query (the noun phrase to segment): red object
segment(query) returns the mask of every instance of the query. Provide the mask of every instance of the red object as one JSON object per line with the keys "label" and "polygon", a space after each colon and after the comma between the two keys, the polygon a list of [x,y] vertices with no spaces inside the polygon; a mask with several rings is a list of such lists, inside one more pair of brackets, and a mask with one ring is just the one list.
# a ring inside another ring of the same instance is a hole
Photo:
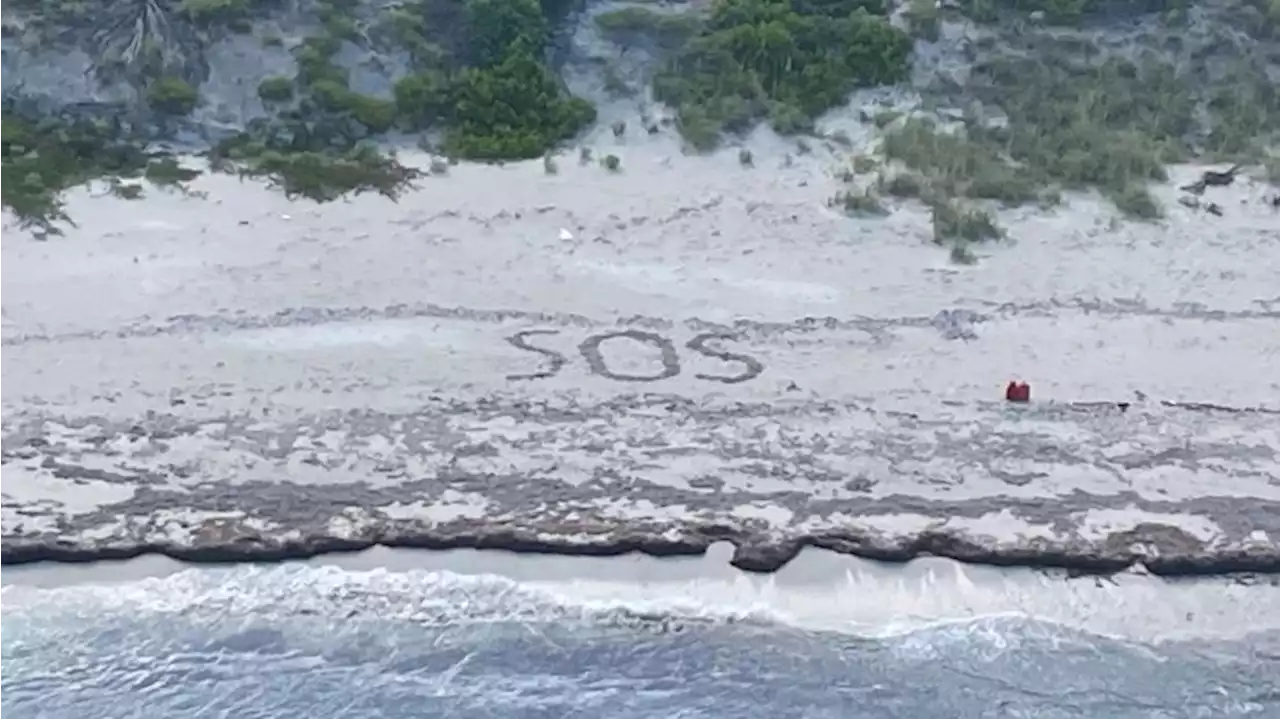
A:
{"label": "red object", "polygon": [[1010,381],[1006,388],[1006,401],[1024,403],[1030,401],[1030,388],[1028,384],[1024,382]]}

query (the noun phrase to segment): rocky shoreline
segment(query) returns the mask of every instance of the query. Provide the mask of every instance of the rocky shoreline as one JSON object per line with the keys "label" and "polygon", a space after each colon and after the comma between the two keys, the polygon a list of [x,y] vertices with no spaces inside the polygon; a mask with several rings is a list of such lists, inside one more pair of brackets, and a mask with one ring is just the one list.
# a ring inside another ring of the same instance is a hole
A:
{"label": "rocky shoreline", "polygon": [[[834,477],[821,468],[849,450],[813,440],[805,475],[788,482],[798,491],[760,492],[749,476],[783,471],[788,458],[755,451],[736,458],[706,436],[676,433],[694,423],[721,434],[743,421],[766,420],[782,435],[800,435],[826,422],[848,435],[851,416],[871,410],[883,436],[872,443],[889,448],[912,432],[917,449],[926,436],[911,429],[930,425],[929,412],[883,413],[849,404],[801,402],[778,407],[619,397],[598,406],[549,405],[519,421],[539,428],[538,447],[573,465],[574,446],[628,448],[589,471],[592,481],[546,471],[520,478],[509,471],[476,475],[473,460],[515,468],[531,449],[509,419],[534,407],[494,399],[474,404],[455,401],[422,410],[417,421],[350,412],[306,419],[297,426],[314,438],[346,436],[339,444],[311,442],[278,422],[197,423],[156,415],[128,428],[100,419],[69,423],[33,418],[6,426],[4,460],[7,485],[0,564],[13,565],[121,560],[152,554],[198,564],[278,562],[381,547],[431,550],[474,549],[574,556],[700,556],[717,541],[734,544],[731,566],[752,573],[778,572],[806,546],[894,564],[932,555],[974,564],[1065,570],[1073,575],[1105,575],[1134,570],[1165,577],[1280,573],[1280,546],[1268,538],[1269,517],[1280,515],[1280,502],[1265,498],[1266,470],[1252,484],[1226,485],[1227,466],[1213,483],[1223,495],[1153,501],[1146,472],[1168,473],[1174,449],[1114,458],[1108,471],[1122,476],[1113,488],[1101,487],[1082,470],[1073,471],[1080,487],[1029,491],[1050,476],[1010,474],[986,457],[991,478],[934,476]],[[1265,439],[1280,410],[1179,402],[1048,403],[1003,420],[1004,432],[1016,431],[1013,422],[1065,423],[1074,433],[1135,420],[1158,432],[1160,427],[1227,427],[1247,445],[1249,436]],[[452,435],[438,421],[447,420],[467,432],[506,435],[491,444],[455,446],[432,476],[420,462],[444,450],[437,439],[422,445],[421,427]],[[662,456],[719,458],[729,475],[668,476],[679,464],[657,471],[654,460]],[[218,481],[228,468],[265,461],[287,473],[275,484],[248,477]],[[1130,427],[1099,448],[1102,455],[1151,440]],[[659,451],[636,422],[657,420],[674,445]],[[1010,444],[1007,434],[996,454],[1046,455],[1052,445]],[[971,430],[982,437],[995,406],[966,408],[978,420]],[[732,467],[748,455],[761,467],[735,477]],[[92,507],[67,493],[104,493]],[[1193,490],[1165,480],[1154,494]],[[957,449],[943,443],[930,452],[937,458]],[[395,428],[399,435],[368,435],[371,428]],[[612,416],[613,429],[602,431],[597,421]],[[900,463],[887,448],[878,459]],[[1236,462],[1237,477],[1254,464]],[[950,494],[966,487],[973,500]],[[176,462],[181,456],[195,457],[196,465]],[[320,474],[300,476],[303,465]],[[1231,495],[1254,491],[1258,499]],[[944,480],[952,489],[930,489]]]}
{"label": "rocky shoreline", "polygon": [[1172,526],[1144,523],[1099,541],[1038,542],[1019,545],[947,531],[928,531],[912,536],[890,537],[868,531],[829,531],[787,538],[761,536],[724,525],[691,526],[667,530],[620,527],[586,536],[576,533],[555,533],[555,529],[495,527],[483,522],[464,522],[444,527],[422,528],[407,522],[370,525],[347,535],[317,534],[298,538],[258,533],[242,526],[233,531],[225,524],[195,529],[189,539],[154,544],[112,540],[90,542],[7,539],[0,549],[0,563],[6,566],[46,562],[79,563],[130,559],[150,554],[198,564],[275,562],[362,551],[375,547],[434,550],[477,549],[522,553],[606,557],[637,553],[655,557],[702,556],[714,542],[728,541],[736,545],[731,565],[746,572],[771,573],[780,570],[808,546],[862,558],[901,564],[922,557],[941,557],[974,564],[1065,570],[1075,575],[1106,575],[1141,568],[1153,575],[1167,577],[1211,576],[1250,573],[1280,574],[1280,546],[1258,542],[1237,546],[1213,547]]}

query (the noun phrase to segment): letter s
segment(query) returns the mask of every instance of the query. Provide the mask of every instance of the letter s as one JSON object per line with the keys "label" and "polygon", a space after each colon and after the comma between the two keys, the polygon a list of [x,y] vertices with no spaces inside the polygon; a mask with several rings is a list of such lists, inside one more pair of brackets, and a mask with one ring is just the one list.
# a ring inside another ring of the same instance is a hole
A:
{"label": "letter s", "polygon": [[509,343],[519,349],[539,354],[548,358],[549,364],[547,369],[532,373],[507,375],[506,380],[522,380],[541,379],[553,377],[564,367],[568,360],[562,353],[552,350],[529,345],[526,338],[533,335],[550,335],[559,334],[559,330],[524,330],[506,338]]}
{"label": "letter s", "polygon": [[739,375],[729,377],[700,374],[694,375],[700,379],[719,382],[727,384],[737,384],[753,379],[763,373],[765,368],[763,364],[749,355],[734,353],[706,346],[709,340],[724,339],[737,339],[738,335],[722,333],[703,333],[696,336],[687,343],[686,347],[703,355],[725,361],[734,361],[746,365]]}

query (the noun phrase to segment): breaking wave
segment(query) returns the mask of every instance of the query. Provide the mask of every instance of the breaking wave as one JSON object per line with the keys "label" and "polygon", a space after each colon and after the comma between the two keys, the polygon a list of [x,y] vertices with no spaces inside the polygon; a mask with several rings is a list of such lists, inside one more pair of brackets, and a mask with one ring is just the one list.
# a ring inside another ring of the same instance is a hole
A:
{"label": "breaking wave", "polygon": [[3,707],[15,716],[92,716],[399,717],[667,717],[1176,716],[1275,716],[1280,706],[1280,588],[1268,584],[1172,583],[1137,576],[1106,581],[1060,579],[928,561],[894,571],[863,562],[833,579],[733,576],[630,582],[577,578],[534,580],[447,571],[361,571],[311,564],[193,570],[120,583],[49,588],[15,585],[4,587]]}

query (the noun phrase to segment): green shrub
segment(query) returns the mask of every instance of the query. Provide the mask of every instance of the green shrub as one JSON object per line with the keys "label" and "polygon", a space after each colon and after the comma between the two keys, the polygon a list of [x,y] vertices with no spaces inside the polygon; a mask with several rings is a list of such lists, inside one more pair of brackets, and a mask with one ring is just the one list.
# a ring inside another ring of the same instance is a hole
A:
{"label": "green shrub", "polygon": [[542,6],[535,0],[467,0],[464,7],[470,66],[453,69],[424,67],[397,82],[394,91],[396,113],[403,125],[417,130],[441,125],[445,131],[445,147],[452,157],[492,161],[539,157],[595,120],[596,110],[588,101],[568,95],[558,75],[541,60],[551,32]]}
{"label": "green shrub", "polygon": [[212,165],[226,171],[233,171],[245,176],[265,179],[291,198],[304,197],[317,202],[332,201],[351,193],[376,192],[395,200],[418,179],[424,175],[421,171],[402,165],[393,157],[383,155],[370,145],[357,145],[340,152],[297,151],[286,148],[275,149],[246,133],[218,144],[211,154]]}
{"label": "green shrub", "polygon": [[143,173],[144,177],[154,185],[169,187],[180,187],[200,176],[200,171],[184,167],[176,159],[167,157],[151,160],[147,165]]}
{"label": "green shrub", "polygon": [[147,90],[147,100],[153,111],[161,114],[173,116],[184,116],[189,114],[195,107],[198,101],[198,95],[196,89],[181,79],[174,77],[163,77],[151,83]]}
{"label": "green shrub", "polygon": [[427,70],[405,76],[394,85],[394,97],[398,113],[408,127],[419,129],[427,127],[440,120],[445,114],[450,104],[451,81],[441,71]]}
{"label": "green shrub", "polygon": [[1186,150],[1182,139],[1195,130],[1195,102],[1189,82],[1174,66],[1153,61],[1140,64],[1114,58],[1096,66],[1059,62],[1003,60],[978,66],[977,94],[999,105],[1009,115],[1009,129],[981,132],[991,144],[1001,143],[1012,157],[1035,169],[1041,175],[1071,187],[1096,187],[1114,193],[1136,182],[1165,179],[1164,164]]}
{"label": "green shrub", "polygon": [[953,240],[949,252],[949,258],[953,263],[963,265],[972,265],[977,263],[977,258],[972,250],[971,243],[961,240]]}
{"label": "green shrub", "polygon": [[537,0],[466,0],[465,5],[470,53],[475,66],[485,68],[500,65],[511,55],[540,56],[550,35],[549,25]]}
{"label": "green shrub", "polygon": [[886,178],[882,177],[880,181],[881,190],[891,196],[901,198],[920,198],[924,196],[927,190],[926,182],[919,176],[913,173],[898,173]]}
{"label": "green shrub", "polygon": [[940,22],[940,14],[937,0],[909,0],[905,13],[907,19],[914,34],[927,40],[935,41],[939,38]]}
{"label": "green shrub", "polygon": [[588,101],[563,95],[558,77],[541,62],[525,52],[514,52],[495,67],[479,69],[466,69],[459,73],[450,92],[452,102],[450,127],[446,136],[446,146],[452,154],[460,158],[484,160],[527,159],[541,156],[546,150],[578,133],[581,129],[595,120],[596,110]]}
{"label": "green shrub", "polygon": [[873,156],[862,154],[858,154],[853,157],[851,164],[852,171],[857,174],[865,174],[873,172],[879,167],[879,162]]}
{"label": "green shrub", "polygon": [[896,82],[906,77],[912,40],[882,17],[867,13],[868,3],[832,0],[806,2],[782,0],[724,0],[716,4],[701,31],[666,62],[653,79],[654,97],[677,108],[680,132],[696,149],[714,148],[722,132],[744,132],[766,117],[778,132],[786,134],[810,129],[813,117],[841,103],[857,87]]}
{"label": "green shrub", "polygon": [[884,133],[882,150],[888,159],[900,161],[924,175],[924,182],[941,194],[1000,200],[1012,204],[1018,204],[1035,198],[1039,182],[1030,172],[1004,159],[992,145],[974,142],[962,131],[953,132],[941,131],[929,120],[912,119]]}
{"label": "green shrub", "polygon": [[294,84],[291,78],[279,76],[265,78],[259,84],[257,94],[265,103],[283,103],[292,100],[294,93]]}
{"label": "green shrub", "polygon": [[[297,77],[266,77],[256,88],[262,101],[272,106],[272,117],[254,120],[243,132],[212,149],[208,159],[219,170],[264,177],[289,194],[327,202],[349,192],[374,191],[395,197],[419,174],[364,144],[363,140],[396,128],[443,131],[446,151],[452,156],[498,161],[543,155],[596,119],[591,103],[571,96],[546,61],[552,15],[560,19],[581,3],[573,0],[468,0],[438,3],[433,0],[410,0],[367,25],[358,11],[358,0],[320,0],[316,5],[323,30],[296,46]],[[81,147],[55,134],[41,141],[40,151],[9,151],[8,137],[19,130],[6,116],[5,204],[23,218],[55,218],[61,211],[58,198],[62,189],[95,177],[123,176],[124,163],[136,179],[144,172],[161,185],[181,181],[180,167],[148,163],[142,152],[129,143],[85,132],[76,141],[93,139],[94,147]],[[351,90],[348,72],[333,60],[345,41],[375,44],[391,41],[408,50],[414,66],[394,87],[394,100],[374,97]],[[196,24],[202,37],[209,26],[236,28],[269,0],[180,0],[185,22]],[[197,89],[175,76],[161,76],[146,86],[145,95],[154,114],[171,117],[189,114],[198,103]],[[163,68],[165,59],[158,45],[144,37],[138,60],[152,76]],[[117,181],[112,187],[122,196],[134,196],[143,184]],[[19,0],[38,10],[51,9],[35,0]],[[283,44],[277,37],[262,37],[263,44]]]}
{"label": "green shrub", "polygon": [[828,205],[843,210],[847,215],[859,217],[883,216],[889,214],[874,194],[869,188],[861,192],[849,190],[840,192],[829,201]]}
{"label": "green shrub", "polygon": [[[922,173],[931,191],[941,195],[999,200],[1012,205],[1046,198],[1056,187],[1099,190],[1128,215],[1149,218],[1160,216],[1160,208],[1141,187],[1166,180],[1165,165],[1195,153],[1246,160],[1257,157],[1280,109],[1280,95],[1265,81],[1265,73],[1245,63],[1220,76],[1207,98],[1197,93],[1205,84],[1190,74],[1193,70],[1153,58],[1095,60],[1073,44],[1057,48],[1047,35],[1035,59],[1007,54],[975,63],[964,97],[1004,111],[1007,122],[1000,125],[969,117],[960,130],[944,131],[928,121],[913,119],[890,126],[884,134],[883,153]],[[1212,131],[1205,135],[1200,117],[1207,118]]]}
{"label": "green shrub", "polygon": [[[62,234],[58,224],[71,222],[63,207],[61,196],[66,189],[100,178],[137,178],[146,173],[155,181],[177,183],[189,179],[174,162],[172,172],[164,159],[153,158],[145,151],[142,143],[123,134],[119,126],[107,122],[83,120],[34,119],[5,110],[0,124],[3,134],[3,166],[0,188],[3,206],[11,211],[24,229],[31,229],[40,237]],[[133,190],[121,190],[126,195]]]}
{"label": "green shrub", "polygon": [[1094,16],[1121,17],[1126,16],[1130,17],[1150,13],[1180,10],[1189,6],[1189,0],[963,0],[962,5],[967,15],[981,21],[992,22],[1014,16],[1023,16],[1040,11],[1049,23],[1061,25],[1078,25],[1084,20]]}
{"label": "green shrub", "polygon": [[1005,235],[988,212],[978,209],[958,209],[950,200],[938,199],[931,203],[931,218],[935,243],[942,244],[958,241],[973,243],[1002,239]]}
{"label": "green shrub", "polygon": [[662,46],[677,47],[698,33],[701,29],[702,23],[700,18],[690,13],[658,12],[647,8],[627,7],[602,13],[595,18],[596,24],[606,36],[620,43],[625,43],[633,37],[641,35],[651,37]]}
{"label": "green shrub", "polygon": [[1163,210],[1145,187],[1138,185],[1133,185],[1109,195],[1118,210],[1127,216],[1134,218],[1147,220],[1160,218],[1163,214]]}
{"label": "green shrub", "polygon": [[314,82],[308,88],[309,95],[319,108],[336,116],[348,116],[367,128],[371,133],[378,134],[388,131],[394,124],[398,115],[396,104],[392,101],[385,100],[351,91],[344,85],[327,79]]}
{"label": "green shrub", "polygon": [[249,7],[248,0],[182,0],[179,6],[180,11],[188,17],[194,23],[207,26],[217,24],[223,25],[236,24],[246,19],[249,13]]}

